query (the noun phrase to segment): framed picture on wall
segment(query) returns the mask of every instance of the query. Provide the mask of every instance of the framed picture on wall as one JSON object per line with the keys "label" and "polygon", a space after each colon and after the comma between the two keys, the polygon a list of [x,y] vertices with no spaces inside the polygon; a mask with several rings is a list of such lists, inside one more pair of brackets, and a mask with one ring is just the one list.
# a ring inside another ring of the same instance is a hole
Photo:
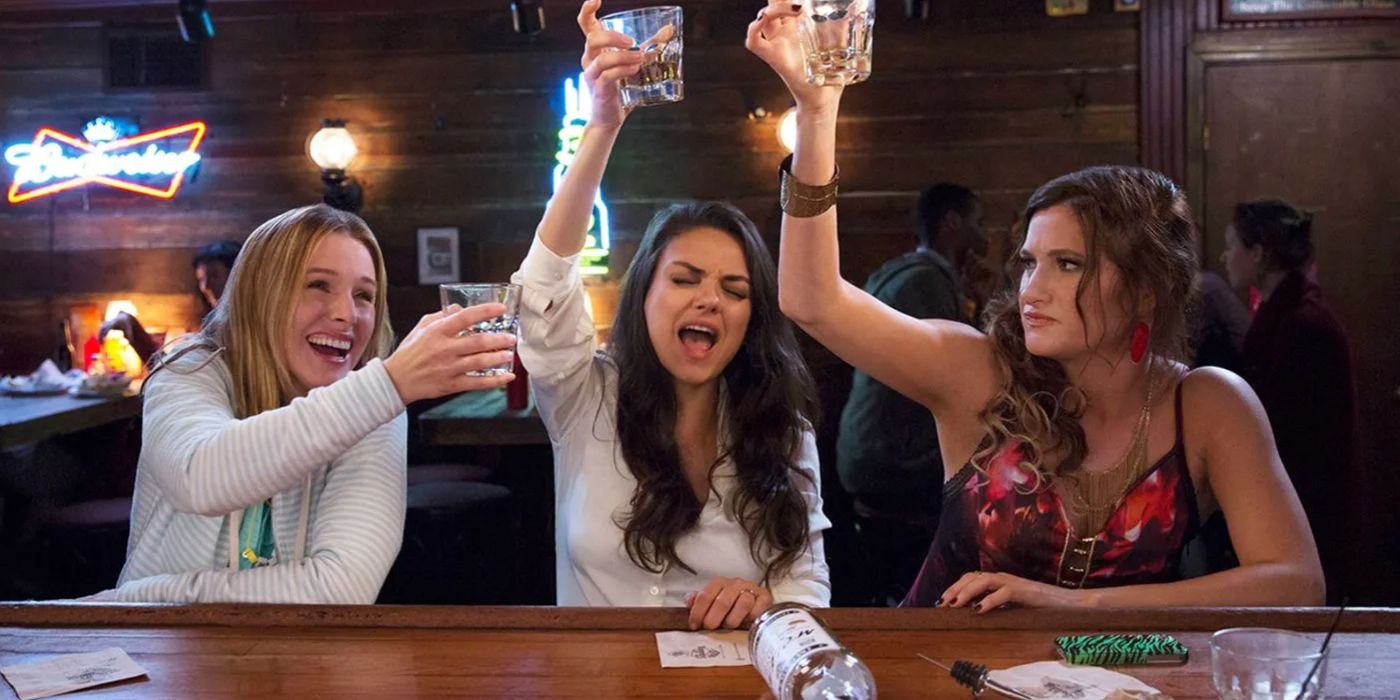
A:
{"label": "framed picture on wall", "polygon": [[460,282],[459,229],[455,227],[444,227],[440,228],[418,228],[417,248],[418,254],[418,283],[423,285],[432,284],[453,283]]}
{"label": "framed picture on wall", "polygon": [[1087,14],[1089,10],[1089,0],[1046,0],[1046,13],[1051,16],[1060,17]]}
{"label": "framed picture on wall", "polygon": [[1310,19],[1329,18],[1353,18],[1400,17],[1400,0],[1222,0],[1222,20],[1227,21]]}

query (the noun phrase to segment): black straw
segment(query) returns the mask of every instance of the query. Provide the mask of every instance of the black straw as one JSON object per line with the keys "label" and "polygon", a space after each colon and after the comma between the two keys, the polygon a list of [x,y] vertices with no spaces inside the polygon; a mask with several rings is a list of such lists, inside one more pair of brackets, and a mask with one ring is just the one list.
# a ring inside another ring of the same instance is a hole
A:
{"label": "black straw", "polygon": [[1308,685],[1326,658],[1331,640],[1340,622],[1343,613],[1350,599],[1344,597],[1338,609],[1336,617],[1325,637],[1320,650],[1318,659],[1303,682],[1296,700],[1302,700],[1307,694]]}

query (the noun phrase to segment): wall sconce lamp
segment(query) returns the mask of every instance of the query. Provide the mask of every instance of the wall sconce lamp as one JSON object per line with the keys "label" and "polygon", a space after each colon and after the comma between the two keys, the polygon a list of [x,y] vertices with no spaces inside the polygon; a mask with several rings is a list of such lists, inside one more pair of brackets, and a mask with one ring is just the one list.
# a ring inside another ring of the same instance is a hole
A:
{"label": "wall sconce lamp", "polygon": [[794,106],[783,113],[778,122],[778,139],[782,146],[790,153],[794,150],[797,136],[796,107]]}
{"label": "wall sconce lamp", "polygon": [[322,170],[322,179],[325,184],[323,201],[330,206],[353,213],[359,211],[363,203],[363,195],[360,186],[346,175],[346,170],[358,152],[353,137],[346,128],[346,120],[324,119],[321,128],[309,139],[307,148],[309,157]]}

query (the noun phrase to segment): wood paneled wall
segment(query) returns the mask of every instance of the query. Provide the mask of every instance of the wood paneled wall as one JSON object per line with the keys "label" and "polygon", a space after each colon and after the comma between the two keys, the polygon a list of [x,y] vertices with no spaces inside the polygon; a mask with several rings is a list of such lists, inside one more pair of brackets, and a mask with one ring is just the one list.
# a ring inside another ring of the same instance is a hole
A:
{"label": "wood paneled wall", "polygon": [[[416,228],[453,225],[462,229],[462,276],[468,280],[503,280],[523,256],[548,195],[565,78],[577,74],[580,45],[572,3],[546,3],[548,31],[531,38],[512,33],[507,0],[464,3],[447,9],[374,11],[375,3],[357,2],[353,13],[289,3],[224,15],[212,4],[218,36],[208,45],[205,89],[132,92],[105,89],[105,31],[101,11],[73,20],[0,17],[0,142],[26,141],[43,124],[74,130],[99,113],[134,118],[148,129],[199,117],[210,125],[199,174],[169,203],[96,187],[0,209],[0,372],[29,369],[52,348],[56,320],[70,302],[142,294],[151,325],[193,326],[198,320],[189,258],[197,246],[223,238],[241,239],[260,222],[290,207],[319,201],[321,183],[303,145],[323,117],[348,118],[362,153],[351,172],[365,188],[365,216],[386,250],[394,326],[403,332],[436,304],[436,290],[416,284]],[[933,2],[928,20],[906,19],[903,2],[878,2],[873,79],[847,91],[841,128],[843,272],[856,283],[911,244],[910,210],[918,190],[941,179],[963,183],[982,193],[992,233],[1003,234],[1031,189],[1053,176],[1094,163],[1137,163],[1138,21],[1099,0],[1090,15],[1052,20],[1039,3]],[[730,198],[776,237],[776,167],[784,154],[775,136],[777,118],[790,104],[781,83],[742,47],[743,32],[758,3],[710,0],[686,4],[685,102],[640,111],[628,121],[604,185],[615,215],[615,270],[623,269],[648,218],[660,205],[681,198]],[[176,31],[163,6],[108,11],[123,22],[150,19]],[[760,106],[771,116],[748,118]]]}
{"label": "wood paneled wall", "polygon": [[1231,32],[1267,29],[1305,29],[1329,28],[1340,35],[1367,27],[1400,25],[1400,19],[1386,18],[1334,19],[1263,21],[1223,21],[1221,0],[1161,0],[1144,3],[1141,27],[1141,45],[1142,86],[1140,106],[1142,165],[1157,169],[1184,185],[1187,180],[1187,88],[1186,71],[1187,57],[1196,35],[1203,32]]}

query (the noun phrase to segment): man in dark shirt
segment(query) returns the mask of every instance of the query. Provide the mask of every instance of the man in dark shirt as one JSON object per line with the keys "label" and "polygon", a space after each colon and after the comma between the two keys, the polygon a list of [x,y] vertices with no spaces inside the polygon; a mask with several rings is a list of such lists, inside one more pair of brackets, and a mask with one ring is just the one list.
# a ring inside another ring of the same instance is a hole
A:
{"label": "man in dark shirt", "polygon": [[[854,497],[861,539],[875,575],[882,580],[880,599],[899,600],[914,577],[928,547],[940,512],[943,468],[933,416],[928,409],[881,384],[862,371],[854,371],[852,389],[841,416],[837,450],[837,467],[842,485]],[[958,271],[974,264],[986,247],[980,202],[968,188],[946,183],[930,187],[920,195],[916,211],[917,250],[884,263],[868,280],[864,290],[897,310],[917,318],[969,321],[970,301],[963,292]]]}

